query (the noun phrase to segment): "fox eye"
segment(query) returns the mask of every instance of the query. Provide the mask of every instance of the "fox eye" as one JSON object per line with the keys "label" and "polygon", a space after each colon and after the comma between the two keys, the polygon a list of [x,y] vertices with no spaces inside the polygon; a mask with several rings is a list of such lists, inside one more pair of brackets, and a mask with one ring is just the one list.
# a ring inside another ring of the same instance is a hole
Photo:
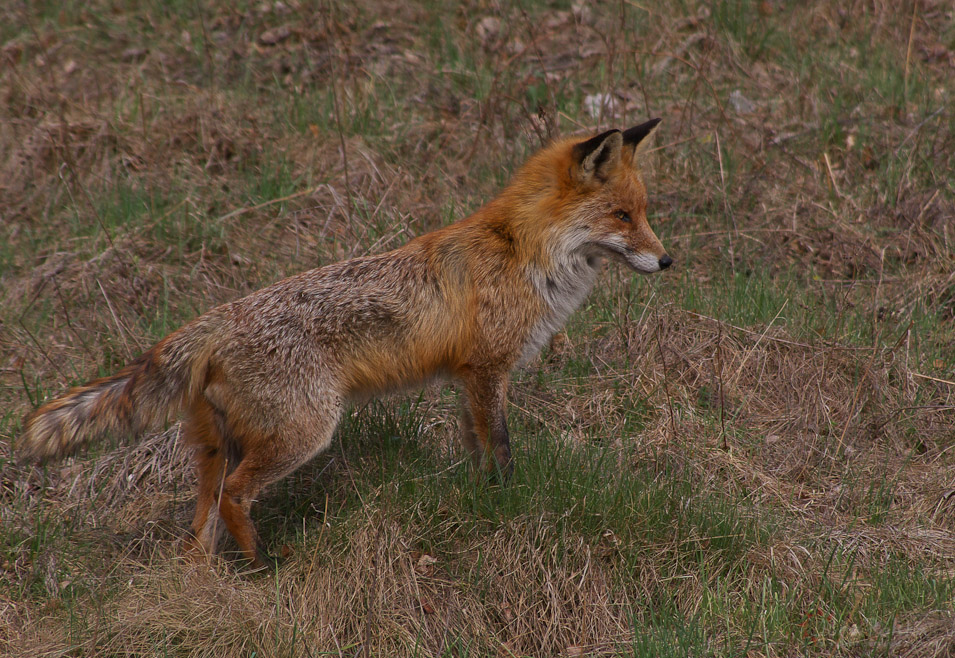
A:
{"label": "fox eye", "polygon": [[631,217],[627,212],[622,210],[618,210],[615,214],[616,218],[621,221],[628,223],[632,221]]}

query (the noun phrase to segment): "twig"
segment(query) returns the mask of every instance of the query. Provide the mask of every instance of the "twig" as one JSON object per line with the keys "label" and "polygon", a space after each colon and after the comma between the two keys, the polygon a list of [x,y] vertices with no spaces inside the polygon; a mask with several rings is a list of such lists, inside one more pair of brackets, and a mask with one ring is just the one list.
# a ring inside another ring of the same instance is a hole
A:
{"label": "twig", "polygon": [[893,412],[886,414],[880,422],[874,422],[870,425],[870,429],[876,431],[880,430],[896,417],[907,411],[948,411],[955,410],[955,405],[917,405],[897,408]]}
{"label": "twig", "polygon": [[[63,371],[52,359],[48,353],[34,335],[33,335],[20,318],[18,322],[20,326],[27,334],[40,352],[59,374],[64,379],[68,381],[69,379],[67,375]],[[27,392],[29,396],[29,391],[27,391]]]}
{"label": "twig", "polygon": [[[53,367],[60,376],[69,382],[69,379],[60,367],[53,360],[43,346],[33,334],[26,326],[23,319],[27,312],[33,307],[46,285],[46,280],[40,286],[29,303],[20,314],[17,319],[17,323],[26,333],[40,352]],[[28,396],[30,391],[26,389],[26,384],[24,379],[24,386]],[[22,367],[21,369],[21,379],[22,377]]]}
{"label": "twig", "polygon": [[718,323],[718,331],[716,355],[716,361],[713,366],[717,371],[720,401],[720,419],[722,446],[721,446],[724,451],[729,449],[726,436],[725,417],[725,403],[724,392],[723,369],[722,342],[722,323]]}
{"label": "twig", "polygon": [[462,160],[466,168],[469,168],[474,156],[475,156],[482,134],[483,130],[488,119],[488,106],[496,91],[502,74],[508,69],[512,63],[523,57],[534,43],[532,39],[532,43],[526,46],[518,52],[505,60],[500,68],[496,71],[489,88],[489,91],[485,99],[481,104],[481,112],[472,143],[467,155]]}
{"label": "twig", "polygon": [[127,358],[134,356],[133,352],[130,348],[125,335],[127,333],[120,322],[104,289],[99,279],[97,278],[96,282],[104,297],[121,339],[122,339],[126,348]]}
{"label": "twig", "polygon": [[732,381],[734,386],[741,374],[744,367],[766,335],[766,334],[784,310],[788,303],[789,299],[787,298],[782,305],[774,317],[765,328],[762,333],[743,359]]}
{"label": "twig", "polygon": [[827,171],[829,179],[832,185],[834,191],[837,197],[843,198],[843,196],[836,181],[832,168],[830,160],[827,152],[823,152],[823,156]]}
{"label": "twig", "polygon": [[[336,69],[331,85],[333,97],[333,106],[342,155],[343,170],[345,183],[347,200],[346,210],[349,225],[353,224],[353,201],[350,183],[349,170],[346,145],[343,132],[340,106],[339,108],[340,97],[338,89],[338,83],[341,82],[344,86],[344,76],[339,75]],[[335,3],[329,3],[329,20],[332,16],[332,8]],[[336,58],[333,57],[331,61],[334,62]]]}
{"label": "twig", "polygon": [[735,261],[735,250],[734,246],[733,235],[738,235],[738,227],[733,213],[728,200],[720,140],[718,131],[714,131],[719,166],[724,207],[727,214],[731,220],[733,227],[734,234],[728,234],[730,254],[730,263],[734,276],[736,272]]}
{"label": "twig", "polygon": [[915,26],[918,3],[913,3],[912,8],[912,14],[904,68],[903,89],[903,103],[908,103],[908,97],[910,66],[911,57],[914,38]]}
{"label": "twig", "polygon": [[694,141],[702,138],[702,135],[693,135],[688,137],[667,143],[663,145],[644,149],[641,153],[647,154],[671,148],[687,142]]}
{"label": "twig", "polygon": [[317,192],[323,185],[300,191],[283,197],[269,200],[256,205],[239,208],[217,218],[215,221],[220,222],[251,212],[258,210],[271,205],[291,200]]}
{"label": "twig", "polygon": [[660,331],[662,328],[662,320],[660,320],[658,326],[656,337],[664,372],[663,375],[663,385],[666,397],[669,413],[671,429],[671,439],[676,439],[676,432],[675,419],[672,401],[667,383],[667,366],[660,336]]}
{"label": "twig", "polygon": [[[862,405],[857,406],[858,401],[863,387],[865,383],[865,378],[875,361],[876,356],[878,352],[875,345],[872,347],[872,354],[864,371],[860,376],[859,382],[855,389],[853,396],[848,408],[848,414],[844,426],[837,443],[836,450],[837,455],[842,453],[846,435],[854,417],[862,411]],[[875,344],[877,344],[879,336],[876,336]]]}
{"label": "twig", "polygon": [[[751,330],[724,322],[716,318],[684,309],[683,312],[695,317],[717,323],[723,322],[727,326],[737,331],[747,334],[760,336],[759,340],[767,340],[796,347],[813,350],[818,349],[818,345],[814,345],[775,337],[767,337],[765,330],[761,334]],[[832,349],[851,351],[868,351],[870,347],[849,346],[825,344],[827,348]]]}
{"label": "twig", "polygon": [[63,296],[55,275],[51,277],[53,283],[54,289],[61,304],[67,326],[91,359],[96,359],[87,343],[77,331],[72,323],[68,307]]}
{"label": "twig", "polygon": [[911,376],[923,379],[945,384],[955,387],[955,381],[952,381],[934,377],[914,372],[909,372]]}
{"label": "twig", "polygon": [[896,149],[894,154],[897,158],[900,151],[908,142],[912,138],[919,133],[924,125],[936,117],[942,114],[947,107],[943,105],[931,113],[914,128],[899,145]]}

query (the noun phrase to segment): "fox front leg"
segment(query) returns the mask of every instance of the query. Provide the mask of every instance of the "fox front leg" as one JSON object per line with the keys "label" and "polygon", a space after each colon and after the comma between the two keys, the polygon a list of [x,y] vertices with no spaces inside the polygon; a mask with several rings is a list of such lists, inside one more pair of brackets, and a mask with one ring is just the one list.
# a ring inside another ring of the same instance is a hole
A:
{"label": "fox front leg", "polygon": [[466,395],[462,407],[462,441],[470,453],[476,470],[483,468],[488,471],[499,471],[505,478],[509,478],[513,470],[508,430],[506,420],[506,399],[507,381],[505,377],[473,373],[465,379]]}
{"label": "fox front leg", "polygon": [[490,437],[493,450],[494,464],[505,480],[509,480],[513,472],[513,462],[509,442],[509,434],[506,422],[506,415],[504,409],[504,404],[499,408],[492,418],[490,424]]}

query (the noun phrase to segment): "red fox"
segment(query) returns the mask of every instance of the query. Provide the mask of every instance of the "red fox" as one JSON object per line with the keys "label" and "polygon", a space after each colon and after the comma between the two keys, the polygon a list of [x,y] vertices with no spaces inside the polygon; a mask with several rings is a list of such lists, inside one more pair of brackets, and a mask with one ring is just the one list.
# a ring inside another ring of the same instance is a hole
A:
{"label": "red fox", "polygon": [[647,197],[636,162],[640,146],[661,120],[655,119],[624,131],[610,130],[592,138],[559,140],[530,158],[500,195],[471,216],[413,240],[391,252],[339,262],[299,274],[211,310],[164,338],[117,374],[78,386],[27,415],[19,447],[23,459],[41,461],[73,453],[83,444],[110,435],[136,435],[182,412],[182,435],[193,448],[198,478],[197,504],[188,548],[212,556],[223,523],[255,568],[269,561],[249,515],[251,503],[263,488],[285,476],[328,447],[348,401],[420,384],[435,377],[451,378],[463,386],[461,439],[476,467],[509,473],[512,467],[506,416],[506,396],[510,371],[532,358],[586,298],[606,257],[647,275],[670,267],[672,260],[646,221]]}

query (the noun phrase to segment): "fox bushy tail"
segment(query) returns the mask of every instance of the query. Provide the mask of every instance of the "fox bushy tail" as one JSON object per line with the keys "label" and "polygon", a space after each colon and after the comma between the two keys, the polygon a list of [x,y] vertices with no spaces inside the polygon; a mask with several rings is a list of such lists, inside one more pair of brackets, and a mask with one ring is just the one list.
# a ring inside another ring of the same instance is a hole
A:
{"label": "fox bushy tail", "polygon": [[25,417],[22,435],[17,447],[21,460],[41,462],[73,454],[85,444],[110,436],[137,436],[150,427],[163,422],[183,408],[203,383],[207,367],[213,332],[206,318],[200,318],[168,336],[114,375],[94,380],[69,390],[62,396],[46,403]]}

